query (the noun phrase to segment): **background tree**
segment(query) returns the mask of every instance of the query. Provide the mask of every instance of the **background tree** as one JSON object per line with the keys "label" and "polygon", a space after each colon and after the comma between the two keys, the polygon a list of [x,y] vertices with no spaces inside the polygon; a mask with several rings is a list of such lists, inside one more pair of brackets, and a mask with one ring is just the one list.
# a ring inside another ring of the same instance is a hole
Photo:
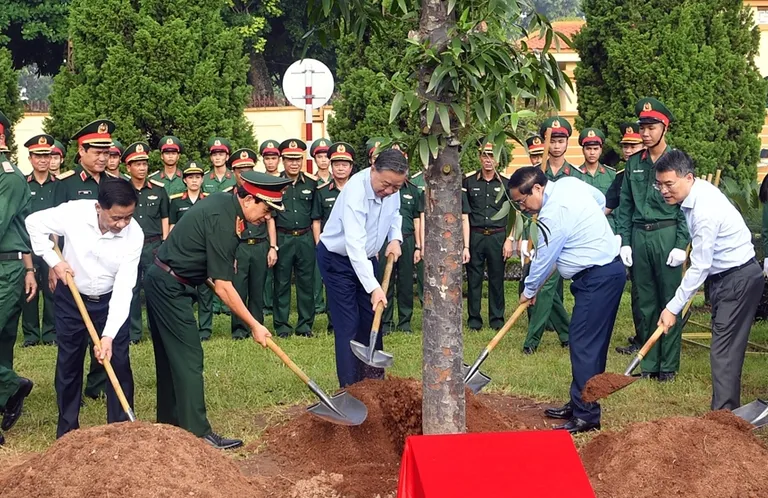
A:
{"label": "background tree", "polygon": [[7,46],[13,55],[13,63],[16,70],[34,63],[43,74],[54,74],[63,62],[66,56],[67,22],[69,0],[4,0],[0,9],[0,46]]}
{"label": "background tree", "polygon": [[[0,109],[6,116],[13,125],[23,116],[23,107],[19,97],[19,91],[17,83],[18,77],[18,72],[14,70],[10,52],[4,48],[0,48]],[[12,158],[15,160],[16,150],[16,145],[14,141],[13,133],[7,133],[6,143],[10,149]]]}
{"label": "background tree", "polygon": [[581,4],[581,0],[533,0],[534,9],[552,21],[555,21],[564,18],[582,17],[583,15]]}
{"label": "background tree", "polygon": [[[222,19],[222,3],[216,0],[138,0],[107,0],[97,3],[86,0],[74,0],[71,5],[70,30],[73,52],[70,68],[65,68],[56,76],[51,101],[51,114],[45,128],[57,138],[68,138],[84,124],[99,117],[109,117],[117,123],[116,137],[125,144],[146,138],[154,148],[161,135],[172,133],[183,139],[188,158],[206,157],[205,144],[210,137],[217,135],[230,138],[237,147],[254,145],[253,130],[242,113],[250,90],[246,82],[248,59],[244,54],[241,37],[235,30],[226,26]],[[74,155],[76,149],[70,146],[69,155]]]}
{"label": "background tree", "polygon": [[738,0],[713,0],[693,1],[656,0],[640,3],[617,2],[612,0],[585,0],[583,4],[587,23],[573,40],[582,60],[575,72],[579,94],[577,127],[596,126],[608,131],[611,142],[615,144],[619,137],[618,123],[635,118],[634,105],[639,97],[656,96],[672,110],[676,118],[669,131],[669,144],[686,151],[693,157],[701,174],[711,173],[720,167],[724,174],[745,183],[754,181],[759,152],[759,133],[764,121],[767,86],[753,62],[759,48],[759,28],[755,26],[750,11]]}

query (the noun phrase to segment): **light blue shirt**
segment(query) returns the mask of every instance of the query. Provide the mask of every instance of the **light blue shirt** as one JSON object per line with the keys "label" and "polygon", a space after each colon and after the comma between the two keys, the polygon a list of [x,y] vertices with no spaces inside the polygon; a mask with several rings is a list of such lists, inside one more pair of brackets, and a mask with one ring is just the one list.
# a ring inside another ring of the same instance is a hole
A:
{"label": "light blue shirt", "polygon": [[681,208],[685,216],[692,242],[692,248],[690,256],[691,264],[684,276],[673,298],[666,306],[669,311],[678,315],[690,299],[704,282],[709,275],[714,275],[746,263],[755,256],[751,233],[739,212],[719,189],[706,181],[695,179],[688,196],[681,202]]}
{"label": "light blue shirt", "polygon": [[328,220],[319,239],[330,252],[349,257],[352,267],[367,293],[373,292],[379,285],[373,270],[373,264],[368,260],[378,254],[387,239],[403,242],[403,238],[401,230],[402,220],[400,213],[400,197],[399,192],[381,199],[375,195],[371,182],[371,168],[367,168],[351,177],[340,193],[333,207]]}
{"label": "light blue shirt", "polygon": [[563,278],[569,279],[579,272],[593,266],[602,266],[614,260],[619,253],[619,242],[615,237],[604,214],[605,198],[600,191],[576,177],[564,177],[555,182],[548,181],[544,190],[542,207],[537,219],[550,230],[546,244],[541,228],[535,257],[532,262],[529,275],[525,281],[524,295],[531,299],[547,279],[555,265]]}

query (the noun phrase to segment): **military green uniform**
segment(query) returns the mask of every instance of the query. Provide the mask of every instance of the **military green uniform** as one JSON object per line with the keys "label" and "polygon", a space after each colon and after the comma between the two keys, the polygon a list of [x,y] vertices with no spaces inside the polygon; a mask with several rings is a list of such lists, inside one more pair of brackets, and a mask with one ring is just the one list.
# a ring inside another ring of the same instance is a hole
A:
{"label": "military green uniform", "polygon": [[586,168],[586,164],[583,164],[579,169],[582,174],[579,178],[599,190],[605,195],[611,186],[616,176],[616,170],[610,167],[600,164],[594,174],[589,173]]}
{"label": "military green uniform", "polygon": [[[284,211],[276,213],[276,223],[279,251],[278,260],[274,268],[274,300],[273,316],[275,332],[284,338],[292,333],[289,321],[292,271],[295,281],[298,318],[295,333],[301,335],[311,335],[312,326],[314,321],[314,293],[315,247],[311,227],[312,222],[311,213],[314,196],[317,186],[316,180],[308,174],[301,172],[295,182],[288,186],[283,195]],[[280,177],[288,178],[284,171]]]}
{"label": "military green uniform", "polygon": [[20,379],[13,369],[13,357],[24,287],[25,267],[20,253],[31,253],[29,237],[24,224],[25,217],[31,214],[32,200],[27,182],[16,166],[12,164],[4,154],[0,152],[0,407],[4,407],[10,398],[19,389]]}
{"label": "military green uniform", "polygon": [[[274,267],[267,267],[265,286],[263,291],[264,301],[263,312],[265,316],[272,314],[274,299]],[[269,156],[280,156],[279,143],[274,140],[268,139],[261,143],[259,149],[259,153],[262,157]]]}
{"label": "military green uniform", "polygon": [[[410,180],[412,184],[418,188],[420,197],[420,201],[422,208],[422,213],[424,213],[426,192],[426,185],[423,173],[420,171],[412,176]],[[423,259],[415,266],[416,276],[416,287],[418,297],[421,303],[423,300],[424,274],[424,265]],[[424,244],[423,239],[420,243]]]}
{"label": "military green uniform", "polygon": [[488,303],[489,323],[491,328],[498,329],[503,325],[505,307],[504,284],[505,263],[502,252],[504,242],[506,237],[507,217],[497,220],[492,219],[503,205],[504,199],[496,200],[500,191],[506,188],[507,179],[496,171],[490,182],[484,179],[481,172],[473,172],[466,175],[463,182],[463,186],[469,207],[470,239],[469,243],[470,259],[466,266],[467,278],[468,325],[470,329],[479,330],[483,325],[481,314],[481,302],[484,272],[487,263],[488,287]]}
{"label": "military green uniform", "polygon": [[[323,314],[327,312],[323,289],[323,282],[317,264],[315,264],[314,281],[314,304],[315,314]],[[327,153],[330,145],[329,141],[325,139],[319,139],[312,143],[310,150],[310,154],[313,158],[318,153]],[[316,178],[317,181],[318,189],[325,185],[329,184],[333,179],[331,175],[329,174],[328,178],[324,180],[318,175]]]}
{"label": "military green uniform", "polygon": [[[22,298],[22,328],[25,345],[32,345],[40,343],[47,344],[53,344],[56,338],[55,333],[54,310],[53,294],[48,286],[48,278],[49,268],[43,259],[33,254],[32,258],[38,285],[38,292],[30,302],[26,302],[26,298]],[[42,185],[36,181],[34,174],[29,174],[26,179],[32,196],[31,213],[50,208],[54,206],[54,192],[56,185],[56,178],[48,173]],[[42,328],[40,322],[40,316],[39,295],[41,291],[43,296],[43,307]]]}
{"label": "military green uniform", "polygon": [[183,180],[183,176],[180,168],[177,168],[175,175],[172,177],[168,177],[164,171],[158,171],[151,174],[149,178],[157,182],[162,185],[169,197],[186,192],[186,186]]}
{"label": "military green uniform", "polygon": [[[381,331],[385,333],[395,330],[411,332],[411,324],[414,296],[414,266],[413,262],[415,249],[415,221],[423,211],[422,197],[419,188],[407,181],[399,191],[401,205],[399,211],[402,217],[402,231],[403,241],[401,245],[401,256],[394,265],[387,293],[388,304],[383,313],[382,318]],[[382,281],[386,265],[378,264],[378,279]],[[386,261],[386,243],[379,253],[379,261]],[[396,303],[398,310],[398,321],[394,322],[394,309]],[[393,299],[395,292],[397,288],[397,300]]]}

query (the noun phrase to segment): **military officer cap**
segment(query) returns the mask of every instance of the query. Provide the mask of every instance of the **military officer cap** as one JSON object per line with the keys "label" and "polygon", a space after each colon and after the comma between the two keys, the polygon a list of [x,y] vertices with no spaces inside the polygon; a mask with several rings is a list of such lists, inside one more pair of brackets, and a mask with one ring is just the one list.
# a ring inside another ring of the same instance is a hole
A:
{"label": "military officer cap", "polygon": [[529,155],[533,156],[536,155],[543,155],[544,151],[544,145],[543,141],[541,137],[537,135],[534,135],[526,139],[526,147],[527,145]]}
{"label": "military officer cap", "polygon": [[144,142],[135,142],[128,146],[122,155],[122,161],[127,165],[135,161],[148,160],[149,156],[150,148],[148,144]]}
{"label": "military officer cap", "polygon": [[9,134],[11,125],[10,120],[0,110],[0,153],[10,152],[6,144],[6,136]]}
{"label": "military officer cap", "polygon": [[270,206],[277,210],[284,210],[282,203],[282,193],[287,186],[292,183],[292,179],[278,177],[255,171],[245,171],[240,175],[243,182],[240,188],[244,190],[249,194],[264,201]]}
{"label": "military officer cap", "polygon": [[305,143],[302,140],[293,138],[295,139],[288,139],[284,141],[280,144],[280,152],[282,157],[289,158],[303,158],[307,147]]}
{"label": "military officer cap", "polygon": [[371,137],[366,143],[366,153],[368,157],[369,157],[380,148],[381,144],[387,141],[387,139],[383,137]]}
{"label": "military officer cap", "polygon": [[602,146],[605,140],[605,136],[602,131],[596,128],[584,128],[580,133],[578,141],[580,146],[597,145]]}
{"label": "military officer cap", "polygon": [[638,144],[642,143],[642,139],[639,130],[639,125],[636,123],[624,122],[620,124],[620,130],[622,137],[619,142],[621,144]]}
{"label": "military officer cap", "polygon": [[56,140],[55,141],[50,153],[53,155],[58,155],[62,157],[63,158],[66,154],[66,148],[60,141]]}
{"label": "military officer cap", "polygon": [[117,140],[113,140],[112,146],[110,147],[109,152],[110,155],[115,155],[122,156],[124,149],[123,145],[118,141]]}
{"label": "military officer cap", "polygon": [[328,139],[323,138],[315,140],[311,145],[310,148],[310,154],[313,158],[317,153],[328,153],[329,148],[331,143]]}
{"label": "military officer cap", "polygon": [[203,175],[204,171],[195,161],[189,161],[183,171],[183,177],[186,177],[190,175],[197,174]]}
{"label": "military officer cap", "polygon": [[328,153],[331,162],[338,161],[348,161],[354,163],[355,157],[355,151],[353,147],[349,144],[345,142],[336,142],[330,146]]}
{"label": "military officer cap", "polygon": [[229,154],[231,150],[231,145],[228,139],[218,137],[212,137],[208,142],[209,155],[214,153],[222,151]]}
{"label": "military officer cap", "polygon": [[257,152],[247,148],[244,148],[233,151],[228,160],[227,164],[231,169],[248,168],[252,169],[255,165],[257,158]]}
{"label": "military officer cap", "polygon": [[672,113],[665,105],[655,98],[649,97],[639,99],[635,107],[635,112],[639,119],[639,124],[661,123],[669,127],[670,122],[674,121],[674,117]]}
{"label": "military officer cap", "polygon": [[390,146],[389,148],[392,149],[400,151],[406,158],[408,157],[407,148],[407,144],[401,141],[394,141]]}
{"label": "military officer cap", "polygon": [[158,143],[158,147],[161,153],[164,152],[176,152],[183,153],[183,145],[179,138],[174,136],[163,136]]}
{"label": "military officer cap", "polygon": [[489,155],[493,156],[494,154],[494,143],[490,142],[483,140],[484,141],[480,141],[478,149],[481,155]]}
{"label": "military officer cap", "polygon": [[571,136],[572,132],[572,128],[567,119],[558,116],[554,116],[545,120],[540,127],[539,133],[542,137],[546,137],[546,130],[550,128],[552,129],[551,133],[551,137],[563,137],[567,138]]}
{"label": "military officer cap", "polygon": [[72,138],[73,141],[77,141],[78,145],[88,145],[99,148],[108,148],[112,146],[113,142],[111,135],[115,129],[115,125],[112,121],[105,119],[98,119],[86,125],[77,132]]}
{"label": "military officer cap", "polygon": [[23,144],[28,149],[30,154],[43,155],[50,155],[51,153],[52,147],[55,141],[51,135],[45,134],[41,134],[32,137]]}
{"label": "military officer cap", "polygon": [[267,156],[279,156],[280,154],[279,144],[274,140],[266,140],[260,145],[259,152],[262,157]]}

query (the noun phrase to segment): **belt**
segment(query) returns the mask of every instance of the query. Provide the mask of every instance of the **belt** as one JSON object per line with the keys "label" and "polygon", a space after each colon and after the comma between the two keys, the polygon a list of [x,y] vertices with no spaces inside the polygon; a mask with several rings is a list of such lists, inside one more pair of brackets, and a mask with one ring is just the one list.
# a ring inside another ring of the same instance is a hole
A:
{"label": "belt", "polygon": [[478,233],[481,233],[486,236],[506,231],[505,227],[494,228],[488,227],[484,228],[478,227],[471,227],[471,231]]}
{"label": "belt", "polygon": [[652,231],[677,225],[677,220],[663,220],[658,222],[652,223],[634,223],[634,227],[646,231]]}
{"label": "belt", "polygon": [[174,278],[181,283],[185,285],[194,286],[189,280],[180,276],[173,271],[170,266],[161,261],[158,257],[154,257],[154,262],[157,267],[169,274]]}
{"label": "belt", "polygon": [[720,281],[729,275],[737,271],[745,268],[753,264],[757,264],[757,260],[753,258],[745,263],[737,267],[733,267],[726,270],[717,274],[711,275],[707,277],[706,282],[712,283]]}
{"label": "belt", "polygon": [[597,268],[600,268],[609,264],[612,264],[620,260],[620,256],[617,256],[609,263],[605,265],[598,265],[592,266],[581,271],[575,274],[571,279],[573,281],[577,281],[585,276],[591,271]]}
{"label": "belt", "polygon": [[298,236],[306,234],[309,231],[311,227],[308,227],[300,229],[289,229],[278,227],[277,230],[282,233],[289,234],[294,236]]}
{"label": "belt", "polygon": [[111,297],[112,293],[111,292],[100,296],[91,296],[83,294],[81,294],[81,297],[86,301],[99,303],[98,302],[108,301]]}
{"label": "belt", "polygon": [[6,252],[0,253],[0,261],[6,261],[21,260],[24,253],[20,252]]}
{"label": "belt", "polygon": [[243,243],[250,245],[254,245],[263,242],[267,240],[267,238],[249,238],[247,239],[241,239],[240,242]]}
{"label": "belt", "polygon": [[162,235],[154,235],[156,236],[152,236],[146,237],[144,239],[144,245],[145,245],[158,241],[162,239]]}

